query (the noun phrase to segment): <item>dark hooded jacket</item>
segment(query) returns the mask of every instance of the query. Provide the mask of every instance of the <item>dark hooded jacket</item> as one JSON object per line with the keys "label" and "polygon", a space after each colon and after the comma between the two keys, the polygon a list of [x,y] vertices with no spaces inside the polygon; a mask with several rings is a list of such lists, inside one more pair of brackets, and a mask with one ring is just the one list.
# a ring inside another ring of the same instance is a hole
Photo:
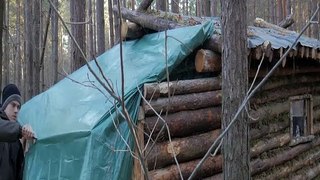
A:
{"label": "dark hooded jacket", "polygon": [[22,180],[23,176],[23,171],[24,155],[22,146],[19,139],[21,136],[21,127],[18,122],[15,122],[9,121],[7,117],[4,112],[0,112],[0,180]]}

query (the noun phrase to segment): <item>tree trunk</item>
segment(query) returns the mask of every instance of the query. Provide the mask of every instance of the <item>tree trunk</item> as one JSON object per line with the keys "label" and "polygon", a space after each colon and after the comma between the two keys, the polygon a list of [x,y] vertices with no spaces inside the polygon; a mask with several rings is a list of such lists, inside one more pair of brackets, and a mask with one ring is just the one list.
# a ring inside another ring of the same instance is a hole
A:
{"label": "tree trunk", "polygon": [[[212,176],[213,174],[218,173],[222,171],[221,165],[223,160],[221,155],[218,155],[220,156],[208,157],[205,161],[203,165],[193,178],[196,179],[201,179],[204,177]],[[176,165],[173,165],[166,168],[150,171],[149,172],[149,176],[154,180],[168,180],[166,179],[175,180],[181,180],[178,169]],[[200,159],[192,161],[185,163],[181,163],[180,166],[183,178],[186,179],[189,177],[196,166],[199,163]]]}
{"label": "tree trunk", "polygon": [[97,26],[97,44],[98,48],[97,55],[98,56],[105,52],[105,27],[104,10],[104,1],[102,0],[96,0],[96,8]]}
{"label": "tree trunk", "polygon": [[[33,81],[32,75],[33,73],[33,64],[32,66],[33,59],[33,55],[32,40],[31,36],[25,36],[25,56],[24,54],[25,72],[27,73],[24,73],[25,85],[25,100],[27,100],[31,98],[33,93],[33,89],[32,86],[34,82]],[[31,35],[32,33],[32,3],[31,3],[27,0],[24,1],[25,15],[25,19],[24,23],[25,29],[25,35]]]}
{"label": "tree trunk", "polygon": [[110,39],[110,43],[109,48],[113,47],[115,45],[114,36],[114,32],[113,23],[114,25],[113,21],[114,23],[113,18],[113,11],[112,9],[113,5],[111,0],[109,0],[108,3],[108,9],[109,19],[110,35],[109,33]]}
{"label": "tree trunk", "polygon": [[211,16],[218,16],[218,11],[217,13],[218,6],[217,8],[218,4],[217,0],[211,0],[210,3],[210,8],[211,14],[210,12]]}
{"label": "tree trunk", "polygon": [[4,77],[3,81],[5,85],[9,84],[11,75],[10,66],[10,59],[9,55],[14,52],[10,52],[11,49],[9,39],[9,5],[10,1],[6,1],[5,8],[6,9],[5,11],[4,34],[4,57],[3,55],[4,61],[3,68],[4,72],[3,77]]}
{"label": "tree trunk", "polygon": [[167,0],[156,0],[156,8],[157,10],[166,11]]}
{"label": "tree trunk", "polygon": [[5,8],[6,0],[2,0],[1,2],[0,0],[0,71],[1,69],[0,76],[0,89],[2,92],[2,81],[3,83],[2,79],[3,65],[2,67],[3,61],[3,32],[4,27],[3,24],[4,26],[5,12]]}
{"label": "tree trunk", "polygon": [[251,162],[252,172],[251,170],[251,175],[254,175],[262,172],[270,168],[278,165],[288,161],[294,158],[304,152],[310,149],[319,145],[320,145],[320,139],[316,139],[315,141],[308,143],[299,145],[292,148],[288,150],[278,154],[272,157],[267,159],[263,159],[263,160],[259,158]]}
{"label": "tree trunk", "polygon": [[[223,45],[222,76],[222,92],[223,96],[222,109],[223,114],[222,129],[226,128],[233,118],[236,112],[246,95],[248,80],[248,66],[247,55],[242,51],[247,49],[247,34],[246,15],[247,11],[246,6],[246,0],[233,1],[231,0],[221,1],[222,7],[222,29]],[[249,152],[249,137],[248,139],[249,131],[247,113],[243,110],[241,114],[223,139],[223,159],[224,165],[223,167],[224,179],[250,179]]]}
{"label": "tree trunk", "polygon": [[33,80],[34,84],[32,84],[34,89],[33,92],[32,96],[34,96],[40,93],[40,47],[40,37],[42,37],[41,22],[41,0],[36,0],[34,1],[33,2],[33,24],[32,37],[32,43],[34,51],[33,56],[33,64],[34,68],[33,75]]}
{"label": "tree trunk", "polygon": [[179,13],[179,0],[171,0],[171,8],[173,13]]}
{"label": "tree trunk", "polygon": [[90,18],[89,20],[90,24],[88,26],[87,31],[88,29],[87,40],[87,48],[88,48],[87,52],[87,56],[88,60],[92,60],[94,56],[95,57],[96,56],[96,52],[93,50],[95,49],[94,47],[96,43],[96,42],[93,41],[94,34],[93,33],[94,30],[93,29],[94,23],[93,18],[92,7],[93,9],[92,4],[92,0],[88,0],[88,17]]}
{"label": "tree trunk", "polygon": [[[20,31],[21,25],[21,12],[21,7],[20,0],[16,0],[16,15],[17,13],[16,22],[16,26],[17,44],[17,51],[16,66],[16,75],[17,79],[16,83],[20,90],[23,90],[21,82],[22,82],[21,71],[22,67],[22,63],[21,48],[22,46],[20,38],[21,34],[21,29]],[[0,35],[1,37],[1,32]],[[1,52],[0,55],[1,57]],[[1,85],[0,87],[1,90]],[[0,23],[1,25],[1,21]],[[1,45],[1,41],[0,43]],[[0,83],[1,84],[1,81]]]}
{"label": "tree trunk", "polygon": [[[162,117],[165,121],[170,131],[170,135],[173,139],[173,137],[185,137],[193,134],[196,132],[206,132],[210,130],[216,129],[221,127],[221,107],[217,107],[213,108],[208,108],[190,111],[183,111],[172,114],[167,115]],[[145,129],[146,133],[150,135],[152,131],[152,135],[151,136],[154,140],[159,133],[161,138],[157,141],[168,140],[168,135],[166,127],[160,132],[161,128],[166,124],[156,116],[152,117],[146,117],[145,125]]]}
{"label": "tree trunk", "polygon": [[138,9],[137,10],[137,11],[142,12],[147,10],[150,6],[154,0],[143,0],[139,5]]}
{"label": "tree trunk", "polygon": [[[119,16],[117,11],[113,13],[114,30],[115,38],[115,44],[118,44],[119,43],[121,34],[120,33],[120,16]],[[118,7],[117,4],[118,4],[118,0],[113,0],[113,6]]]}
{"label": "tree trunk", "polygon": [[[76,0],[70,0],[70,10],[71,22],[85,22],[85,14],[87,13],[83,13],[86,11],[86,1],[82,1],[81,3]],[[84,65],[86,60],[85,60],[80,51],[72,40],[71,41],[71,72],[75,71]],[[85,24],[77,25],[73,24],[72,26],[71,24],[71,31],[75,39],[78,43],[83,52],[85,53],[86,46],[85,42],[86,33]]]}
{"label": "tree trunk", "polygon": [[[58,81],[58,61],[59,57],[58,52],[59,41],[58,32],[58,17],[56,12],[52,11],[51,24],[51,34],[52,44],[51,63],[49,64],[52,64],[52,75],[51,73],[52,78],[51,85],[56,84]],[[58,0],[53,0],[52,2],[55,6],[57,8],[59,7],[59,3]]]}
{"label": "tree trunk", "polygon": [[160,98],[155,101],[150,101],[151,107],[148,104],[144,105],[145,113],[147,115],[153,115],[154,113],[153,109],[157,112],[161,112],[163,113],[167,111],[170,113],[175,112],[186,110],[190,110],[203,108],[212,106],[216,106],[221,104],[221,98],[222,98],[220,90],[216,91],[212,91],[200,93],[192,94],[181,95],[173,96],[169,98]]}

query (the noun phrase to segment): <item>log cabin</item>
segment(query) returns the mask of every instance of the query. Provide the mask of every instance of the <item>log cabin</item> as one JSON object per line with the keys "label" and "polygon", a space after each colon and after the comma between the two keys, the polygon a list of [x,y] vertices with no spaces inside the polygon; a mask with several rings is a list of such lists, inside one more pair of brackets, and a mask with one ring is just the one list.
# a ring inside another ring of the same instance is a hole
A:
{"label": "log cabin", "polygon": [[[215,34],[200,47],[181,63],[179,67],[173,70],[168,81],[157,83],[144,84],[144,100],[141,105],[138,126],[138,134],[141,148],[143,146],[150,179],[181,179],[179,168],[183,178],[187,179],[206,152],[221,132],[221,34],[219,21],[215,21]],[[281,178],[300,179],[310,179],[320,176],[320,41],[302,36],[297,46],[290,51],[288,55],[266,83],[250,101],[248,113],[250,117],[250,164],[252,179],[277,179]],[[295,40],[297,33],[266,22],[261,19],[256,19],[254,26],[248,28],[248,50],[243,51],[248,54],[249,68],[248,77],[251,84],[256,85],[270,70]],[[222,154],[218,151],[215,155],[209,156],[196,176],[196,179],[222,179]],[[136,159],[134,163],[133,179],[143,179],[143,175],[138,161]]]}

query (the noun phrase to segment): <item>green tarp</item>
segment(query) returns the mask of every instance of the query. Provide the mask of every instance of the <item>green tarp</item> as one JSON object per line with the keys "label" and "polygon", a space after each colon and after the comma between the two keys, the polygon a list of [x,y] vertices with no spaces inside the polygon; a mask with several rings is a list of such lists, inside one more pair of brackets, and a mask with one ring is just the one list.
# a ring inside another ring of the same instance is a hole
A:
{"label": "green tarp", "polygon": [[[133,160],[128,148],[134,145],[126,122],[119,114],[119,106],[115,101],[101,86],[89,71],[87,65],[83,67],[70,75],[43,93],[35,97],[22,106],[19,116],[20,124],[31,124],[38,139],[36,143],[32,145],[26,157],[24,179],[32,180],[39,179],[68,179],[75,180],[82,179],[86,180],[115,179],[131,179]],[[136,121],[139,104],[141,100],[138,90],[144,83],[165,80],[166,64],[164,55],[165,49],[165,32],[147,35],[140,39],[123,43],[123,51],[125,82],[124,90],[126,106],[132,118]],[[175,68],[193,50],[204,42],[213,32],[213,24],[209,22],[201,25],[167,31],[167,55],[169,71]],[[121,95],[120,46],[118,45],[96,58],[100,66],[117,93]],[[95,62],[90,62],[95,72],[101,76]]]}

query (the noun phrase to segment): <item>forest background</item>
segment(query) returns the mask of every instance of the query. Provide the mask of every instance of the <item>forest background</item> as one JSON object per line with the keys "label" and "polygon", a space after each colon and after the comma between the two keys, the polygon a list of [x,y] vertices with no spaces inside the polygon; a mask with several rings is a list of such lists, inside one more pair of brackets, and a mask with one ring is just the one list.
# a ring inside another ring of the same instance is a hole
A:
{"label": "forest background", "polygon": [[[1,69],[0,78],[0,89],[9,83],[16,83],[21,90],[22,94],[25,101],[42,92],[54,85],[60,80],[85,64],[85,61],[66,31],[58,17],[56,12],[51,8],[48,0],[0,0],[0,65]],[[135,10],[143,0],[50,0],[56,7],[82,49],[90,61],[115,45],[119,42],[119,17],[112,11],[112,7],[119,2],[121,6],[133,10]],[[259,17],[274,24],[278,24],[284,19],[291,14],[295,22],[288,29],[299,32],[311,16],[316,7],[316,3],[320,0],[247,0],[247,24],[252,25],[254,18]],[[167,0],[156,0],[151,4],[151,9],[171,12],[189,16],[210,17],[221,17],[221,6],[219,0]],[[318,25],[314,24],[303,34],[313,38],[320,39],[320,34]],[[319,15],[316,21],[320,21]]]}

